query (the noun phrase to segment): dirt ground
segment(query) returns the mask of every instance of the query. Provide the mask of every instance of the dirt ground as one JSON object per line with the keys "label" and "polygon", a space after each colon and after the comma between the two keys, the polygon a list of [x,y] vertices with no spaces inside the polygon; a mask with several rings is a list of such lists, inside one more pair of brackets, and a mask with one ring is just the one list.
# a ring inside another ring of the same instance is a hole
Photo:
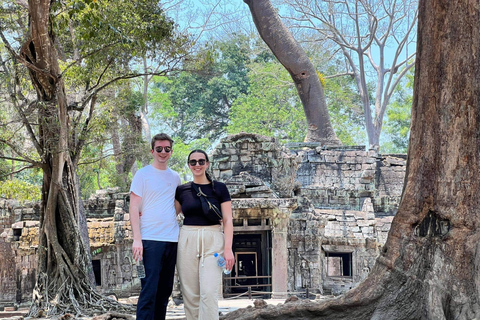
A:
{"label": "dirt ground", "polygon": [[[254,307],[254,299],[234,299],[230,300],[226,299],[221,299],[219,302],[219,312],[223,315],[238,309],[250,306]],[[25,319],[29,308],[21,308],[14,311],[0,311],[0,319],[5,320],[21,320]],[[168,306],[166,319],[177,319],[175,320],[185,319],[185,315],[182,304],[177,305],[172,301]],[[80,318],[83,320],[110,320],[126,318],[127,317],[132,320],[135,319],[135,315],[123,315],[111,313],[113,314],[107,314],[92,318]],[[275,305],[284,303],[286,299],[265,299],[265,303]],[[50,319],[51,320],[68,320],[73,319],[70,317],[57,317]],[[47,320],[49,318],[41,318]]]}

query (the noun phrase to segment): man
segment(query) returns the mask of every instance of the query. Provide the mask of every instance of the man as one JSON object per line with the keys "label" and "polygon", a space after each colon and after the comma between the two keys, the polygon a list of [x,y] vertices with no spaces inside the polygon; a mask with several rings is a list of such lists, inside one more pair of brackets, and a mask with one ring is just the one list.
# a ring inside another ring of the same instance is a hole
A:
{"label": "man", "polygon": [[151,143],[151,152],[153,156],[153,162],[136,173],[133,179],[130,190],[130,204],[129,211],[134,241],[132,247],[133,258],[137,261],[143,259],[146,277],[141,279],[141,290],[137,306],[136,320],[165,320],[169,296],[171,295],[173,287],[179,228],[176,218],[176,212],[174,204],[174,199],[176,187],[181,184],[180,176],[167,166],[172,153],[173,140],[164,132],[153,136]]}

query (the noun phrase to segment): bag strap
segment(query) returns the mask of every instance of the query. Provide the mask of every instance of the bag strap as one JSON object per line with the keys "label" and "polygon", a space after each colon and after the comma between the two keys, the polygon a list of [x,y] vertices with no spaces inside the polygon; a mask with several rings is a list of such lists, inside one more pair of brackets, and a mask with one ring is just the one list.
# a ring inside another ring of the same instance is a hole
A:
{"label": "bag strap", "polygon": [[199,190],[197,186],[192,182],[191,183],[190,181],[191,185],[195,191],[197,196],[201,196],[199,194]]}
{"label": "bag strap", "polygon": [[195,190],[197,196],[201,198],[201,197],[205,198],[208,202],[208,196],[206,194],[201,191],[200,187],[199,187],[195,184],[192,182],[191,183],[192,185],[194,190]]}
{"label": "bag strap", "polygon": [[196,193],[196,194],[198,198],[199,196],[202,207],[204,214],[208,214],[209,209],[212,209],[220,220],[222,219],[221,210],[219,214],[219,209],[208,200],[208,196],[200,190],[202,189],[196,185],[192,182],[191,181],[192,186]]}

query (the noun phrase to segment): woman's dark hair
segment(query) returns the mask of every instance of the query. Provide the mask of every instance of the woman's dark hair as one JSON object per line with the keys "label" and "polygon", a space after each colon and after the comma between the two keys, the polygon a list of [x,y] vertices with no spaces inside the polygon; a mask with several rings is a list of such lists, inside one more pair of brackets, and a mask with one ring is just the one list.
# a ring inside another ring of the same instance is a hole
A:
{"label": "woman's dark hair", "polygon": [[189,154],[187,158],[187,163],[189,162],[190,158],[190,156],[194,153],[201,153],[205,155],[205,158],[207,162],[209,162],[209,158],[207,153],[203,150],[199,149],[194,149],[196,150],[192,150]]}
{"label": "woman's dark hair", "polygon": [[[195,149],[190,152],[187,158],[187,164],[190,160],[190,156],[194,153],[202,153],[205,157],[206,162],[210,163],[209,162],[209,158],[207,153],[203,150],[199,149]],[[212,183],[212,188],[215,193],[214,182],[214,181],[210,174],[206,171],[205,172],[206,176],[208,180]]]}

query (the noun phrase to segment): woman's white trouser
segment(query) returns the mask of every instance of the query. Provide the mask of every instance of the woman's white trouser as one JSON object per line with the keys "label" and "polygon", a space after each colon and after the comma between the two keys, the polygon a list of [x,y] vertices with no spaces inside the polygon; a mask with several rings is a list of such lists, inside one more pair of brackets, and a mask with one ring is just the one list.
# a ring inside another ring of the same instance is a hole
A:
{"label": "woman's white trouser", "polygon": [[181,227],[178,245],[177,262],[177,267],[187,320],[215,320],[219,318],[218,305],[219,289],[221,288],[222,276],[222,270],[217,264],[217,258],[214,257],[214,252],[223,255],[224,243],[224,236],[222,231],[220,225],[208,226],[193,226],[185,225]]}

